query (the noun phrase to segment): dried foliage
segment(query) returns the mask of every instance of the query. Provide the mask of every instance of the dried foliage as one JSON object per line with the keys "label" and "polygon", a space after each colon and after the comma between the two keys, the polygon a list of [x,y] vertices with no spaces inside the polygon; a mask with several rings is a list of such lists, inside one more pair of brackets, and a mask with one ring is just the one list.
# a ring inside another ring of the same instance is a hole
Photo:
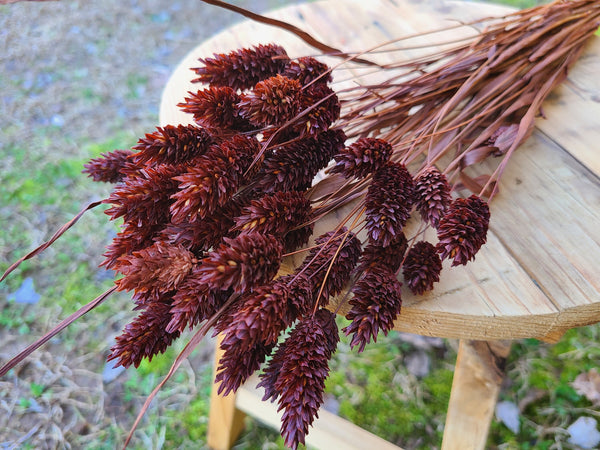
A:
{"label": "dried foliage", "polygon": [[[484,23],[488,26],[467,44],[409,62],[378,67],[386,80],[370,85],[359,84],[336,92],[331,69],[313,57],[290,58],[281,46],[270,43],[201,59],[194,81],[206,84],[178,105],[192,116],[197,125],[168,125],[145,135],[132,150],[117,150],[89,162],[84,169],[94,180],[118,183],[105,202],[110,220],[123,220],[122,230],[108,247],[103,265],[122,274],[114,289],[132,290],[134,307],[142,312],[118,336],[109,358],[126,367],[162,352],[187,328],[203,323],[171,370],[171,374],[212,325],[224,335],[217,377],[220,392],[234,392],[278,347],[261,377],[266,399],[278,400],[283,416],[281,431],[287,445],[294,448],[303,442],[322,402],[329,361],[339,339],[334,313],[324,309],[345,287],[353,294],[340,300],[350,304],[345,333],[352,336],[351,346],[361,351],[382,332],[388,334],[402,307],[402,281],[417,296],[433,288],[442,271],[442,259],[450,259],[452,266],[468,263],[485,242],[490,219],[488,203],[511,154],[530,133],[542,101],[565,76],[587,38],[597,29],[600,12],[598,1],[574,0],[530,9]],[[352,202],[352,211],[310,244],[314,222]],[[495,173],[481,178],[469,177],[468,168],[491,157],[501,157]],[[285,252],[305,252],[303,263],[291,274],[277,277]],[[436,230],[437,242],[422,241],[422,232],[430,227]],[[316,175],[330,164],[324,180],[312,188]],[[291,335],[278,345],[280,334],[293,325]],[[81,213],[53,237],[53,241],[79,218]],[[22,260],[43,251],[44,245]]]}

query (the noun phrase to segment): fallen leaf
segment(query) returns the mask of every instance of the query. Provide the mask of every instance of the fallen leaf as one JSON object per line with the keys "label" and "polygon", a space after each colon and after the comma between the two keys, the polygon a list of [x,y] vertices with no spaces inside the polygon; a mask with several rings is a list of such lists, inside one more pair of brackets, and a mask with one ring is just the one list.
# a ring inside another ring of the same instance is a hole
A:
{"label": "fallen leaf", "polygon": [[579,374],[571,384],[578,394],[583,395],[595,405],[600,405],[600,375],[595,367],[586,372]]}

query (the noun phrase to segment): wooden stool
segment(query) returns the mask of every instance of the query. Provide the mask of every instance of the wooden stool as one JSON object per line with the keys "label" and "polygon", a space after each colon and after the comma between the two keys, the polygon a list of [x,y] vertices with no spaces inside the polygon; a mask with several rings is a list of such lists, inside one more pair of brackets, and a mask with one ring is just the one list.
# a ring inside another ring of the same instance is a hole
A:
{"label": "wooden stool", "polygon": [[[403,311],[396,323],[396,330],[426,335],[460,339],[460,343],[442,447],[446,449],[480,449],[484,447],[503,373],[503,364],[509,352],[509,339],[533,338],[555,343],[567,329],[600,322],[600,159],[597,148],[600,138],[600,94],[597,79],[600,68],[600,39],[595,38],[589,45],[563,85],[544,104],[545,119],[540,119],[532,136],[513,156],[501,181],[501,190],[490,205],[492,214],[487,243],[470,265],[442,272],[442,279],[430,294],[420,297],[404,296]],[[507,8],[485,4],[454,2],[411,2],[407,0],[331,0],[288,7],[270,14],[306,30],[318,39],[347,51],[364,50],[393,38],[441,28],[450,24],[448,18],[466,20],[509,13]],[[161,124],[191,123],[191,117],[175,107],[189,91],[200,88],[190,82],[198,58],[260,43],[277,43],[284,46],[291,57],[318,53],[293,35],[279,29],[247,21],[230,28],[198,46],[182,61],[165,88],[160,111]],[[241,430],[245,412],[278,429],[279,421],[273,404],[259,402],[262,395],[254,390],[255,381],[251,380],[234,395],[226,397],[212,396],[208,442],[213,449],[226,449],[232,445]],[[321,409],[306,443],[322,449],[397,448],[383,440]],[[335,217],[329,217],[316,224],[315,236],[332,228]],[[444,42],[444,35],[427,35],[429,43]],[[299,261],[291,259],[282,270],[290,272]],[[398,53],[394,57],[414,57],[412,53]],[[491,173],[490,167],[482,167],[481,173]],[[351,74],[360,78],[360,68]]]}

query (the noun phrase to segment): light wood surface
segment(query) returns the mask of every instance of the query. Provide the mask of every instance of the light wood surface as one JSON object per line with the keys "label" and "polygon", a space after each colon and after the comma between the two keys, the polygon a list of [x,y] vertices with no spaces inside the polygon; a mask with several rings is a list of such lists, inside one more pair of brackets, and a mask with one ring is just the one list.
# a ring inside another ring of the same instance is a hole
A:
{"label": "light wood surface", "polygon": [[[362,450],[366,449],[381,450],[401,450],[401,448],[394,445],[322,408],[318,413],[319,417],[314,421],[306,438],[306,444],[311,448],[324,449]],[[256,418],[263,423],[275,429],[279,429],[281,424],[281,412],[277,412],[277,403],[261,402],[263,391],[255,388],[259,380],[255,375],[237,392],[236,406],[240,410]]]}
{"label": "light wood surface", "polygon": [[[570,73],[568,82],[554,93],[544,105],[545,118],[538,119],[535,133],[513,156],[500,184],[501,192],[491,203],[492,216],[487,243],[468,267],[444,268],[441,281],[430,294],[415,297],[405,290],[403,310],[396,323],[396,329],[423,335],[482,340],[524,338],[529,337],[555,342],[569,328],[600,322],[600,159],[596,146],[600,139],[600,88],[595,80],[600,70],[600,39],[595,38],[588,46],[580,61]],[[344,0],[294,6],[271,14],[301,27],[327,43],[347,51],[364,50],[390,39],[455,24],[447,18],[471,19],[503,14],[509,10],[498,6],[456,2],[422,2],[383,0]],[[176,106],[189,91],[197,91],[201,86],[190,83],[199,58],[253,44],[275,42],[284,45],[291,57],[318,53],[292,35],[279,29],[245,21],[206,41],[190,52],[173,74],[165,89],[160,110],[161,124],[191,123],[191,116],[180,111]],[[315,234],[332,229],[338,217],[333,215],[317,223]],[[364,76],[366,70],[358,68],[338,75],[337,79]],[[438,43],[448,38],[449,34],[425,36],[420,42]],[[451,31],[454,38],[475,32],[469,28]],[[289,259],[283,269],[290,272],[299,260]],[[403,53],[394,53],[395,58],[415,56],[416,49]],[[376,58],[390,58],[379,54]]]}
{"label": "light wood surface", "polygon": [[[219,395],[216,386],[212,386],[209,415],[209,424],[207,436],[207,443],[210,448],[214,450],[226,450],[230,449],[240,434],[244,427],[244,423],[245,413],[236,406],[237,396],[234,392],[226,396]],[[215,363],[213,371],[213,380],[214,380],[218,363],[224,352],[220,349],[220,344],[224,336],[219,334],[215,352]]]}
{"label": "light wood surface", "polygon": [[441,450],[465,450],[484,449],[486,442],[490,424],[495,410],[496,401],[504,375],[504,366],[510,351],[510,341],[474,341],[460,340],[456,365],[442,443]]}

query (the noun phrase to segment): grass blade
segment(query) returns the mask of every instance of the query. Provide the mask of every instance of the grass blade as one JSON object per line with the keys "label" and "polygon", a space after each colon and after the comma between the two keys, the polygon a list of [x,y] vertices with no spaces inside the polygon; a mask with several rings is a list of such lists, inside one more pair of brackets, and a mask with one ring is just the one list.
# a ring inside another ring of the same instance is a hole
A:
{"label": "grass blade", "polygon": [[114,286],[80,309],[62,321],[55,327],[39,339],[30,345],[10,360],[3,366],[0,369],[0,376],[4,376],[7,372],[56,335],[76,320],[99,305],[112,293],[118,288]]}

